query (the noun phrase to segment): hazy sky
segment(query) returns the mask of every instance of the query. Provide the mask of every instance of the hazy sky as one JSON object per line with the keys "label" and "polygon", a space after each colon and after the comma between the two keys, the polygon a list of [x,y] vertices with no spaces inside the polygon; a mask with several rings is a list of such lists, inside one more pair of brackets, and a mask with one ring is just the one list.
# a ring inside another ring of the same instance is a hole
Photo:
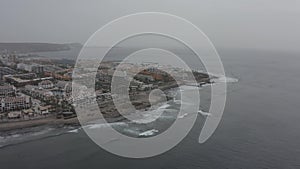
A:
{"label": "hazy sky", "polygon": [[203,1],[199,0],[147,0],[134,0],[130,1],[122,0],[20,0],[0,0],[0,42],[55,42],[59,43],[72,42],[77,42],[84,43],[89,37],[93,33],[102,26],[112,20],[122,16],[138,12],[166,12],[186,18],[192,22],[205,32],[217,47],[242,48],[255,48],[285,50],[295,50],[300,51],[299,47],[300,41],[300,0],[207,0]]}

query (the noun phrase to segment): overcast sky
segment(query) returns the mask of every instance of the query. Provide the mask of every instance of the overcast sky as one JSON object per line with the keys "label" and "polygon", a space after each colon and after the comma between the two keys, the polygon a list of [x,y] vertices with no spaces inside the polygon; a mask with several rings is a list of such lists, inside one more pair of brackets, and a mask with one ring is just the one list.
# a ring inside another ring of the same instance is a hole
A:
{"label": "overcast sky", "polygon": [[74,42],[84,43],[89,37],[93,33],[102,26],[112,20],[122,16],[138,12],[165,12],[180,16],[189,20],[205,32],[217,47],[273,49],[286,51],[291,50],[295,50],[300,51],[299,47],[300,41],[300,0],[207,0],[203,1],[199,0],[194,0],[190,1],[186,0],[133,0],[131,1],[121,0],[19,0],[0,0],[0,42],[53,42],[57,43]]}

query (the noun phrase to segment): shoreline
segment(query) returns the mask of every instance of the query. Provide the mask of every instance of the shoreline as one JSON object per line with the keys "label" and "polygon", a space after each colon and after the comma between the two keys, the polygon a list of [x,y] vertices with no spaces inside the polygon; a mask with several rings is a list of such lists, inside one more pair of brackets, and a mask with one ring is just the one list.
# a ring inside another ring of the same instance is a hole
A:
{"label": "shoreline", "polygon": [[53,125],[57,126],[64,125],[72,125],[76,126],[81,124],[79,122],[77,118],[77,117],[72,118],[68,119],[58,119],[54,116],[52,116],[48,117],[39,119],[28,120],[15,122],[8,122],[0,123],[0,132],[8,132],[12,131],[26,128],[30,128],[39,126],[48,125]]}
{"label": "shoreline", "polygon": [[[54,115],[44,118],[27,120],[6,122],[0,122],[0,135],[2,132],[9,133],[7,132],[12,132],[17,130],[21,130],[25,128],[29,128],[47,125],[53,125],[58,127],[61,126],[69,126],[67,125],[74,126],[79,126],[81,125],[77,117],[77,116],[67,119],[62,118],[58,118]],[[116,122],[121,121],[127,119],[121,118],[121,115],[118,116],[114,113],[110,115],[105,113],[103,114],[106,114],[106,120],[111,123],[112,122]],[[162,90],[165,91],[179,87],[181,84],[180,85],[171,83],[172,84],[165,85],[158,88]],[[138,101],[142,104],[139,106],[139,110],[142,109],[146,110],[149,106],[143,98],[142,101]],[[206,80],[203,79],[206,84],[210,84],[209,80],[205,79]],[[158,104],[159,102],[155,103]]]}

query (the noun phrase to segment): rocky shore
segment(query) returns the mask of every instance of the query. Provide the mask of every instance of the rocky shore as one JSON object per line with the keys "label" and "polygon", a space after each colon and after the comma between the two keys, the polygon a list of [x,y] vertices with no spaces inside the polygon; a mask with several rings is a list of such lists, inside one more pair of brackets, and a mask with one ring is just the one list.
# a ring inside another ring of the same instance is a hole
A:
{"label": "rocky shore", "polygon": [[[78,117],[68,118],[70,119],[59,118],[58,119],[56,115],[53,115],[48,117],[37,119],[26,120],[2,122],[0,120],[0,132],[8,132],[14,130],[39,126],[46,125],[62,126],[67,125],[77,126],[81,124],[79,122],[77,118]],[[158,98],[152,103],[149,102],[148,98],[150,91],[146,91],[148,92],[140,92],[139,94],[135,95],[134,94],[134,99],[131,100],[136,109],[141,110],[143,109],[146,110],[152,105],[150,104],[156,104],[172,99],[170,96],[167,96],[166,100],[162,100]],[[101,105],[101,104],[97,103],[100,108],[101,112],[105,118],[109,119],[110,122],[120,121],[124,119],[118,112],[115,107],[113,102],[110,100]],[[174,82],[170,83],[168,83],[158,87],[159,90],[166,91],[175,88],[183,84],[178,84]],[[209,78],[208,79],[206,75],[205,78],[203,77],[199,80],[200,79],[197,80],[199,84],[201,84],[206,83],[204,84],[210,83]]]}

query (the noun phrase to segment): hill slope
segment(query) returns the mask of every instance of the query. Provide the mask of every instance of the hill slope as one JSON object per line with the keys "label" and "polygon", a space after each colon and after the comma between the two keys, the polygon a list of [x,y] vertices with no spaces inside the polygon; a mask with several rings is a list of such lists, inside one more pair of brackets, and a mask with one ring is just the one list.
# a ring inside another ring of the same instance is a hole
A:
{"label": "hill slope", "polygon": [[70,50],[70,48],[75,44],[63,44],[45,43],[0,43],[0,52],[6,50],[9,52],[25,53],[32,52],[42,52],[53,51],[57,51]]}

